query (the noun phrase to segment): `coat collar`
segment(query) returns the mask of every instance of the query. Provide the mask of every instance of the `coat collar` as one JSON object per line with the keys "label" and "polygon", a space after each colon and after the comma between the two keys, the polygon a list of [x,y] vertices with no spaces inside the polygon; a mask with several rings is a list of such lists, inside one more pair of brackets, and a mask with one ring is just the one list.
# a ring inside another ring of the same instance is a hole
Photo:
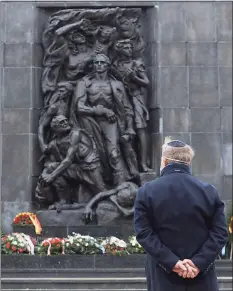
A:
{"label": "coat collar", "polygon": [[166,167],[165,166],[161,172],[160,176],[161,176],[173,173],[183,173],[190,174],[191,176],[190,167],[184,164],[178,163],[169,163]]}

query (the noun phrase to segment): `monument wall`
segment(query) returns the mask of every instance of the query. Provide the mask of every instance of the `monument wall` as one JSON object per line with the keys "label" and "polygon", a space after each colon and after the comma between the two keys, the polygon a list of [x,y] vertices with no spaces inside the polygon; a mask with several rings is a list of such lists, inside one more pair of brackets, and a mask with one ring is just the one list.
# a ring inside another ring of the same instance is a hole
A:
{"label": "monument wall", "polygon": [[[197,153],[192,165],[192,173],[199,178],[215,185],[218,189],[223,200],[227,201],[232,199],[232,16],[232,2],[156,2],[138,2],[138,6],[143,10],[140,19],[140,30],[145,42],[145,48],[143,58],[149,81],[147,106],[150,118],[148,126],[149,140],[149,166],[158,173],[160,160],[160,148],[166,136],[180,139],[191,144]],[[10,231],[12,219],[19,212],[35,209],[35,191],[38,179],[43,169],[43,164],[39,162],[42,155],[38,139],[38,130],[41,111],[44,106],[44,93],[42,89],[43,62],[44,54],[42,36],[48,24],[49,17],[61,9],[77,9],[81,8],[94,9],[94,4],[86,6],[80,2],[2,2],[0,4],[0,16],[1,42],[0,46],[1,116],[1,219],[3,230]],[[121,6],[121,2],[107,1],[98,1],[98,8]],[[133,7],[134,3],[130,1],[126,1],[129,7]]]}

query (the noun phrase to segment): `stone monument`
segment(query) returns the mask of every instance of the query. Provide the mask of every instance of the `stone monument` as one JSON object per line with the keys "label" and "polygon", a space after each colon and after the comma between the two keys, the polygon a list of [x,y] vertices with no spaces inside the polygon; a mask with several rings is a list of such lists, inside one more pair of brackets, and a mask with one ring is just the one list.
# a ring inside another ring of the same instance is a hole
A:
{"label": "stone monument", "polygon": [[42,154],[40,161],[43,166],[43,170],[38,180],[35,196],[40,210],[44,216],[51,217],[55,212],[61,223],[65,223],[64,213],[78,213],[77,225],[86,224],[94,221],[99,225],[111,222],[115,219],[122,219],[133,216],[133,205],[137,189],[147,180],[153,179],[156,175],[148,165],[147,127],[149,116],[147,105],[147,89],[149,82],[143,58],[145,44],[139,29],[141,9],[129,8],[104,8],[100,9],[71,9],[61,10],[50,16],[45,30],[43,34],[44,58],[43,63],[44,68],[41,82],[44,106],[41,112],[38,131],[39,142]]}

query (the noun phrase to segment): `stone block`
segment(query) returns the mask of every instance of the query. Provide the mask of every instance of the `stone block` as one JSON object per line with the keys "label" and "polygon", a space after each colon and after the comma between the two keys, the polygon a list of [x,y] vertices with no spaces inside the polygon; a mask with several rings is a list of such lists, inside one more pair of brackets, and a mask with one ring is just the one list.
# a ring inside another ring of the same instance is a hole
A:
{"label": "stone block", "polygon": [[40,68],[32,68],[32,108],[42,108],[43,106],[43,97],[41,85],[42,69]]}
{"label": "stone block", "polygon": [[[5,41],[5,14],[6,14],[5,11],[5,2],[4,4],[1,0],[0,5],[0,43],[4,43]],[[3,51],[2,49],[0,52],[0,55],[2,55]],[[3,63],[0,62],[1,65]],[[0,68],[1,66],[0,64]]]}
{"label": "stone block", "polygon": [[186,41],[187,34],[186,33],[186,21],[184,3],[180,2],[173,3],[165,2],[159,2],[159,9],[158,13],[159,19],[159,41],[162,42],[171,42]]}
{"label": "stone block", "polygon": [[151,159],[150,164],[151,168],[155,170],[159,176],[160,170],[161,156],[161,152],[163,141],[163,134],[161,133],[155,133],[157,134],[152,134],[150,137],[150,155]]}
{"label": "stone block", "polygon": [[217,43],[211,42],[208,43],[204,42],[189,42],[187,45],[187,59],[188,65],[193,66],[216,66],[217,64]]}
{"label": "stone block", "polygon": [[[232,175],[230,176],[224,176],[223,179],[223,192],[222,199],[227,200],[231,200],[232,202]],[[231,207],[232,209],[232,206]]]}
{"label": "stone block", "polygon": [[33,24],[33,39],[35,43],[41,43],[42,41],[42,36],[47,24],[48,19],[50,15],[50,10],[42,7],[38,7],[38,4],[35,10],[35,14]]}
{"label": "stone block", "polygon": [[149,43],[150,42],[158,41],[159,37],[158,22],[158,18],[159,13],[157,5],[153,7],[148,7],[145,12],[145,16],[147,28],[146,32]]}
{"label": "stone block", "polygon": [[33,67],[37,67],[42,68],[43,66],[43,56],[44,52],[43,51],[43,47],[41,43],[33,43],[32,46],[32,65]]}
{"label": "stone block", "polygon": [[30,108],[31,106],[31,101],[30,103],[31,97],[31,72],[30,68],[5,68],[4,70],[3,83],[4,88],[3,89],[3,94],[4,102],[3,104],[4,108]]}
{"label": "stone block", "polygon": [[186,2],[185,4],[185,8],[187,20],[187,40],[190,41],[215,41],[216,39],[215,11],[214,2],[202,2],[198,1],[200,2]]}
{"label": "stone block", "polygon": [[[145,256],[143,255],[139,255],[138,253],[138,255],[122,256],[124,257],[116,256],[104,256],[102,255],[96,256],[95,263],[95,267],[96,269],[101,268],[115,268],[119,269],[124,268],[134,268],[141,268],[141,266],[145,264]],[[128,289],[130,288],[125,288]]]}
{"label": "stone block", "polygon": [[188,97],[188,81],[187,68],[183,67],[159,67],[159,73],[157,81],[158,91],[158,98],[161,102],[162,107],[184,107],[188,106],[189,102]]}
{"label": "stone block", "polygon": [[75,210],[63,210],[63,211],[59,213],[55,210],[43,210],[37,211],[37,215],[42,225],[57,227],[58,226],[74,226],[85,225],[84,221],[83,220],[83,213],[84,209],[82,206],[82,208]]}
{"label": "stone block", "polygon": [[189,132],[190,128],[190,109],[188,108],[164,108],[163,111],[163,131],[166,132]]}
{"label": "stone block", "polygon": [[218,190],[219,194],[223,199],[222,195],[223,189],[223,177],[220,175],[195,175],[196,178],[203,182],[208,183],[212,185]]}
{"label": "stone block", "polygon": [[148,100],[147,101],[149,108],[155,108],[160,106],[161,105],[161,101],[159,98],[162,96],[159,96],[158,91],[158,86],[159,70],[160,69],[155,66],[151,67],[149,67],[147,68],[148,80],[149,78],[150,85],[147,91]]}
{"label": "stone block", "polygon": [[189,70],[189,89],[190,103],[190,107],[218,107],[219,105],[218,88],[218,72],[217,67],[190,67]]}
{"label": "stone block", "polygon": [[217,40],[220,41],[232,41],[232,2],[230,1],[225,1],[227,2],[222,1],[219,1],[215,2],[216,21],[217,35]]}
{"label": "stone block", "polygon": [[150,134],[157,133],[160,131],[160,121],[162,117],[162,110],[159,108],[155,108],[157,109],[152,109],[149,111],[150,119],[148,125],[148,130]]}
{"label": "stone block", "polygon": [[30,179],[29,175],[30,171],[29,158],[29,136],[25,134],[23,135],[18,135],[2,135],[2,179],[1,183],[2,197],[2,201],[18,201],[22,202],[31,200],[31,195],[29,191],[30,187]]}
{"label": "stone block", "polygon": [[223,107],[225,108],[221,108],[221,130],[227,132],[231,132],[232,130],[232,107]]}
{"label": "stone block", "polygon": [[218,65],[221,66],[227,66],[232,67],[232,42],[218,42]]}
{"label": "stone block", "polygon": [[192,163],[192,170],[194,174],[199,176],[206,175],[210,175],[215,176],[221,174],[222,165],[221,160],[221,133],[191,133],[191,145],[194,149],[196,153],[195,157]]}
{"label": "stone block", "polygon": [[4,219],[1,219],[1,230],[5,233],[11,233],[12,231],[12,227],[11,225],[15,216],[19,213],[21,212],[30,211],[30,202],[20,201],[16,197],[15,201],[10,202],[8,201],[1,201],[1,217],[4,217]]}
{"label": "stone block", "polygon": [[16,134],[29,133],[29,110],[27,109],[6,109],[2,110],[2,133],[5,134]]}
{"label": "stone block", "polygon": [[159,66],[185,66],[186,64],[186,44],[185,42],[181,42],[177,43],[173,42],[171,43],[159,43],[158,46],[158,62]]}
{"label": "stone block", "polygon": [[29,113],[30,125],[29,132],[32,133],[37,134],[38,132],[39,120],[41,112],[41,110],[39,109],[33,108],[35,109],[30,109]]}
{"label": "stone block", "polygon": [[31,44],[25,43],[18,43],[16,44],[4,44],[4,66],[7,67],[30,67],[32,64],[32,49]]}
{"label": "stone block", "polygon": [[228,132],[230,133],[223,133],[222,136],[222,155],[223,167],[223,171],[225,176],[232,176],[232,132]]}
{"label": "stone block", "polygon": [[151,43],[147,43],[144,53],[144,57],[146,66],[149,67],[157,66],[158,64],[158,44],[155,42]]}
{"label": "stone block", "polygon": [[220,123],[221,117],[221,113],[220,108],[191,108],[191,132],[220,132],[221,128],[221,121]]}
{"label": "stone block", "polygon": [[37,134],[31,134],[30,137],[30,153],[29,151],[30,157],[31,171],[31,175],[35,176],[39,176],[41,174],[42,170],[42,165],[39,161],[42,155],[39,145],[38,137]]}
{"label": "stone block", "polygon": [[31,43],[33,40],[33,27],[34,11],[34,7],[32,2],[7,2],[6,5],[6,21],[5,25],[6,35],[6,42],[9,43]]}
{"label": "stone block", "polygon": [[219,87],[220,101],[220,105],[223,106],[232,106],[232,67],[219,67]]}

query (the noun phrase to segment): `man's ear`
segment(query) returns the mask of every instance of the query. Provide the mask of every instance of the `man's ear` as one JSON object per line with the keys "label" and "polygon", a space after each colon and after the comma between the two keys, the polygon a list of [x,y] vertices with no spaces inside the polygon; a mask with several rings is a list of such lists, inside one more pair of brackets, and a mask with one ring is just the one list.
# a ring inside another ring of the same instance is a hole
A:
{"label": "man's ear", "polygon": [[164,165],[167,166],[169,162],[165,157],[164,160]]}

